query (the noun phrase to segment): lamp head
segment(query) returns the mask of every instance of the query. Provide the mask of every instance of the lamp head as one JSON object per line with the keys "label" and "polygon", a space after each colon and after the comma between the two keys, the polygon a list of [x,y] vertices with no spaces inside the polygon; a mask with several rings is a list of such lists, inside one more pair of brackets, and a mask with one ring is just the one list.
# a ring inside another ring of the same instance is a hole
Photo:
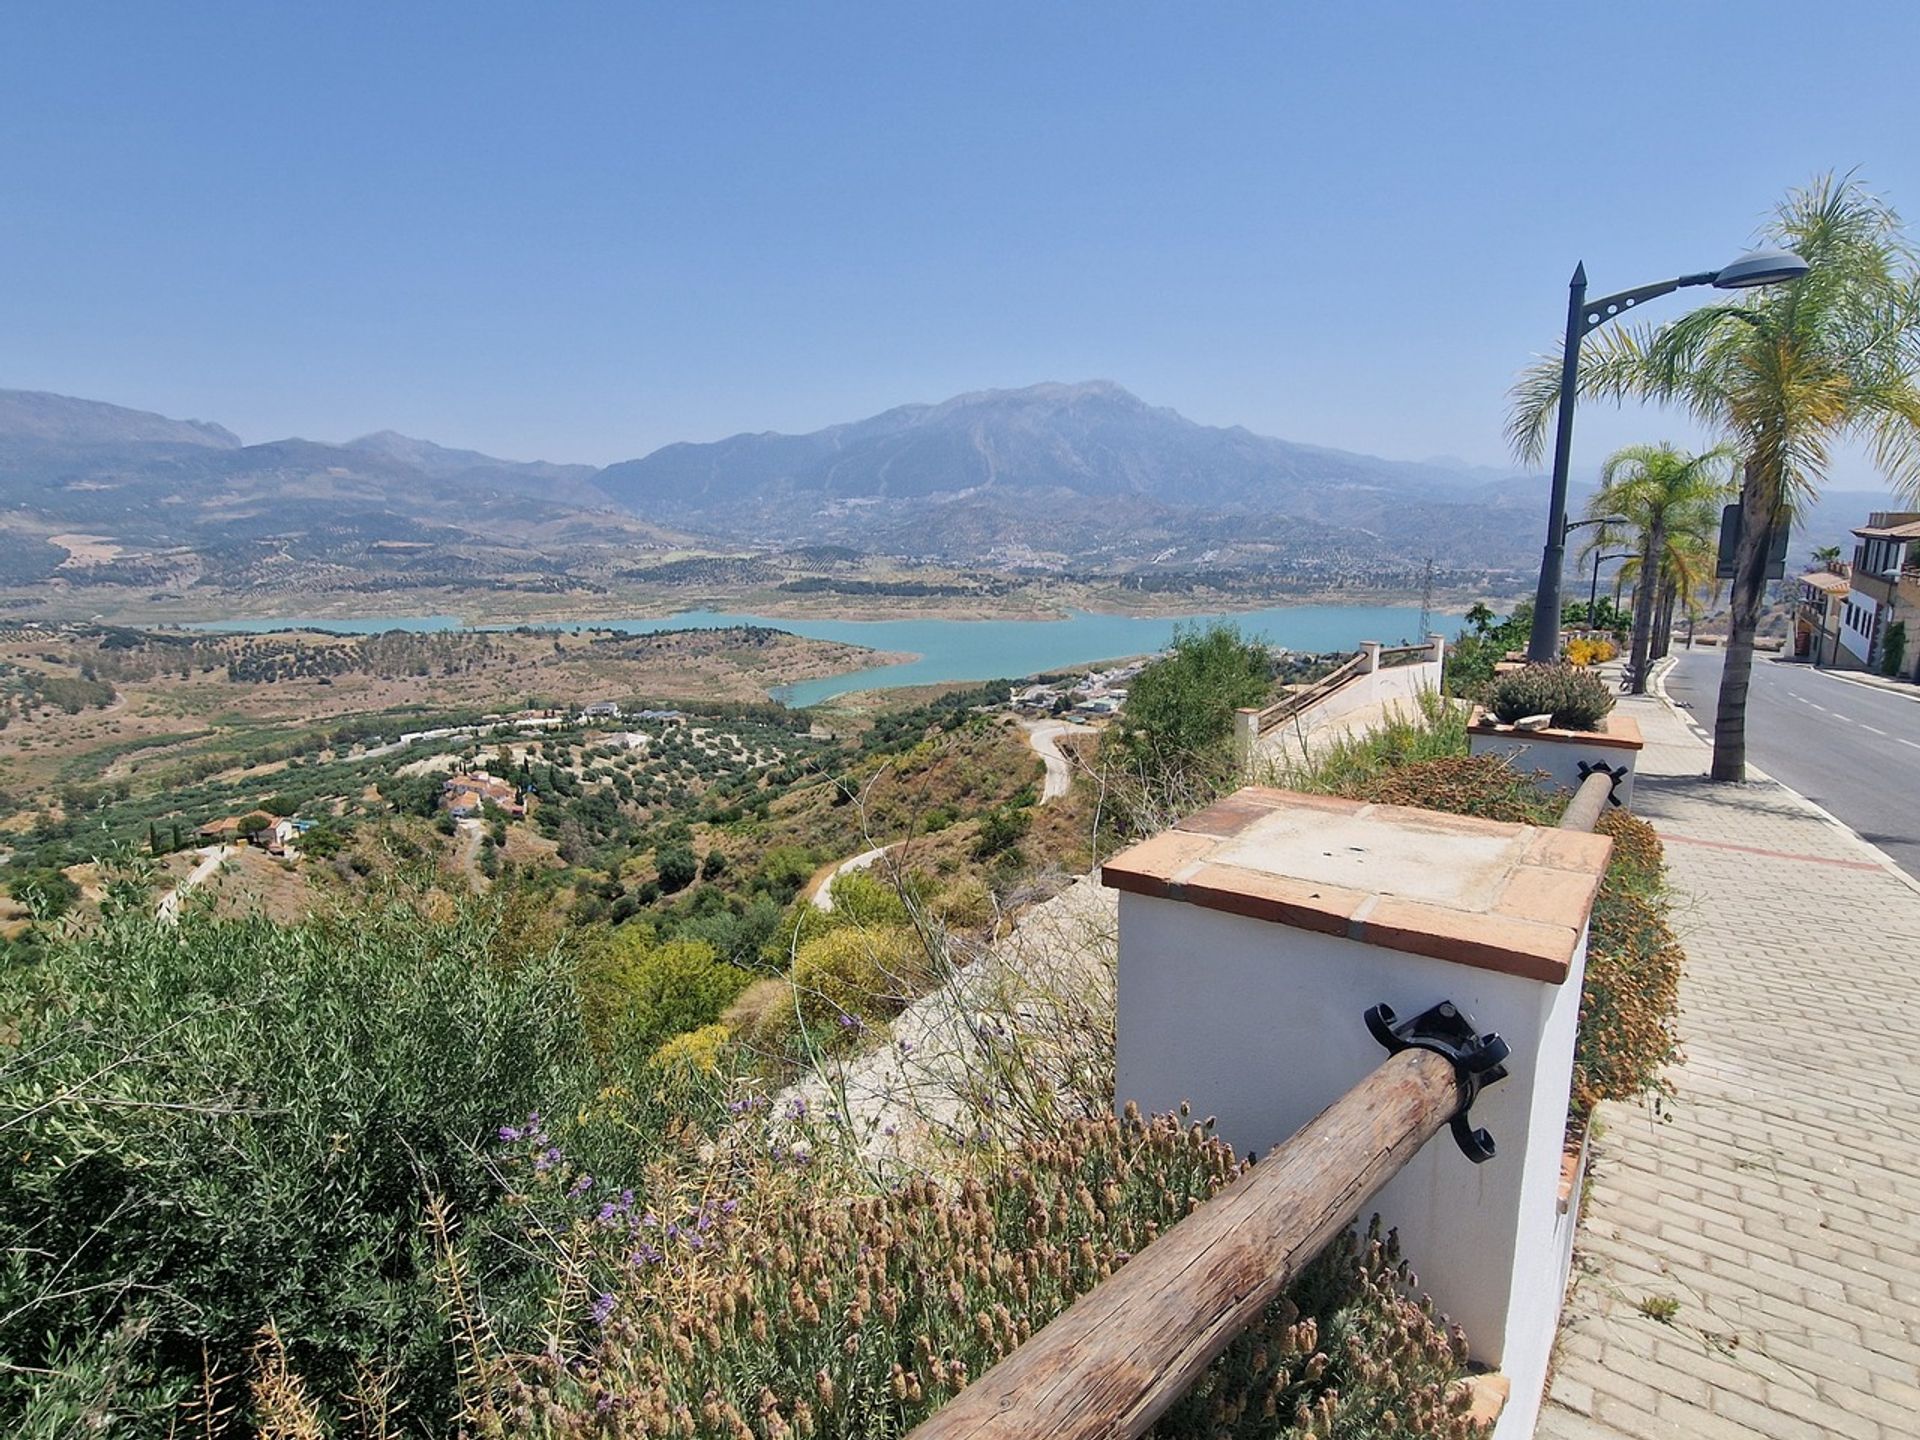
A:
{"label": "lamp head", "polygon": [[1728,289],[1754,288],[1796,280],[1807,274],[1810,268],[1807,262],[1795,253],[1778,248],[1751,252],[1738,258],[1714,274],[1710,282],[1715,288]]}

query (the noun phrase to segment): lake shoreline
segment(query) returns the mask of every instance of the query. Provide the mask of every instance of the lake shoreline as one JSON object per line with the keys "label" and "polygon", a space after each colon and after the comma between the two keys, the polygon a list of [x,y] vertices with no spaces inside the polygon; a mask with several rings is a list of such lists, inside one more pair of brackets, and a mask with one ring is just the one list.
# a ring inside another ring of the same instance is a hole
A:
{"label": "lake shoreline", "polygon": [[[769,688],[770,697],[800,709],[858,691],[1018,678],[1054,670],[1071,670],[1109,656],[1153,654],[1167,647],[1181,626],[1219,621],[1232,624],[1278,648],[1315,654],[1353,648],[1366,639],[1390,644],[1418,640],[1420,612],[1416,607],[1297,605],[1254,610],[1122,615],[1077,610],[1057,619],[959,619],[948,617],[868,619],[792,617],[727,611],[685,610],[669,615],[484,626],[467,625],[455,614],[342,618],[310,616],[204,622],[180,628],[256,634],[308,629],[337,634],[371,634],[386,631],[498,630],[599,631],[632,634],[755,626],[860,648],[873,658],[853,669]],[[1446,634],[1458,633],[1458,618],[1435,611],[1427,623]]]}

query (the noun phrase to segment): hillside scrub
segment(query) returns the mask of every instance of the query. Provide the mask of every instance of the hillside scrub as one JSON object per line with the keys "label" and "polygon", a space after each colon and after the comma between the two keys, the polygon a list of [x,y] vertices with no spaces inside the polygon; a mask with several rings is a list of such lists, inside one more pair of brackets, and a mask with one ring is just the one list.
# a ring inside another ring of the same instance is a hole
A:
{"label": "hillside scrub", "polygon": [[[567,1168],[535,1172],[523,1155],[506,1170],[524,1190],[529,1243],[550,1251],[571,1299],[545,1351],[472,1354],[468,1412],[478,1428],[566,1440],[615,1432],[681,1437],[885,1437],[902,1435],[1244,1169],[1207,1128],[1170,1115],[1146,1122],[1133,1113],[1076,1123],[1047,1139],[974,1156],[961,1176],[946,1185],[921,1176],[873,1194],[847,1196],[799,1151],[789,1160],[777,1149],[717,1186],[709,1169],[662,1177],[647,1210],[570,1202]],[[1325,1435],[1365,1434],[1381,1423],[1410,1435],[1464,1438],[1474,1433],[1455,1387],[1465,1349],[1424,1304],[1406,1298],[1415,1281],[1377,1234],[1334,1244],[1293,1290],[1228,1350],[1154,1432],[1163,1437],[1266,1435],[1288,1423]],[[484,1317],[467,1317],[459,1329],[484,1335]]]}
{"label": "hillside scrub", "polygon": [[[10,1161],[0,1176],[0,1355],[0,1430],[20,1435],[155,1434],[203,1377],[243,1375],[257,1332],[272,1321],[305,1381],[324,1396],[350,1392],[361,1364],[375,1364],[415,1424],[430,1431],[449,1416],[454,1384],[438,1289],[419,1229],[434,1198],[463,1218],[508,1320],[514,1295],[536,1281],[523,1257],[482,1242],[500,1194],[484,1145],[503,1120],[537,1110],[598,1117],[572,1126],[589,1152],[636,1156],[631,1136],[662,1132],[666,1115],[626,1067],[610,1070],[593,1057],[565,954],[533,945],[495,907],[418,907],[397,896],[296,925],[186,918],[176,931],[127,906],[111,909],[96,932],[52,943],[38,962],[0,975],[0,1014],[17,1017],[0,1053],[0,1118]],[[607,1114],[609,1092],[627,1098]]]}

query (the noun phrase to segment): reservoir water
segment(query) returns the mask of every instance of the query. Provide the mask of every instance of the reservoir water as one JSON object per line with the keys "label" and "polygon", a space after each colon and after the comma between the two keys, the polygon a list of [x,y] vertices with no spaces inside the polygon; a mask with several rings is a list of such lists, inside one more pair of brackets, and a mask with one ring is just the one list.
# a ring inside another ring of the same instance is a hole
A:
{"label": "reservoir water", "polygon": [[[965,620],[926,618],[868,621],[778,617],[700,610],[654,619],[610,620],[536,626],[542,629],[606,629],[637,634],[679,629],[754,625],[781,629],[798,635],[917,656],[903,663],[865,668],[782,687],[775,697],[800,708],[850,691],[1025,675],[1160,650],[1169,644],[1177,627],[1223,619],[1278,647],[1310,652],[1350,649],[1365,639],[1391,644],[1419,641],[1419,611],[1411,607],[1303,605],[1209,615],[1150,617],[1074,612],[1063,618],[1024,620]],[[462,628],[459,616],[334,620],[283,619],[212,622],[190,628],[251,633],[303,628],[343,634],[370,634],[399,629],[420,632]],[[1460,629],[1460,618],[1435,614],[1432,628],[1451,637]]]}

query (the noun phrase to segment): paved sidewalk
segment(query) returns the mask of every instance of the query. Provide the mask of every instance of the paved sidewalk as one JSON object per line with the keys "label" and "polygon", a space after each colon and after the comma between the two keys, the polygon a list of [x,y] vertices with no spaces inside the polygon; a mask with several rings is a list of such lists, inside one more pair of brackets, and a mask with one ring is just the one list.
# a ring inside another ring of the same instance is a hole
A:
{"label": "paved sidewalk", "polygon": [[[1708,750],[1665,704],[1650,697],[1622,700],[1648,736],[1635,800],[1663,837],[1689,961],[1682,991],[1685,1061],[1674,1074],[1678,1094],[1663,1117],[1626,1105],[1606,1106],[1550,1403],[1537,1429],[1543,1440],[1595,1440],[1599,1437],[1912,1437],[1920,1434],[1920,1102],[1920,894],[1862,843],[1779,785],[1713,786],[1704,781]],[[1642,1311],[1669,1300],[1678,1305],[1665,1322]]]}

